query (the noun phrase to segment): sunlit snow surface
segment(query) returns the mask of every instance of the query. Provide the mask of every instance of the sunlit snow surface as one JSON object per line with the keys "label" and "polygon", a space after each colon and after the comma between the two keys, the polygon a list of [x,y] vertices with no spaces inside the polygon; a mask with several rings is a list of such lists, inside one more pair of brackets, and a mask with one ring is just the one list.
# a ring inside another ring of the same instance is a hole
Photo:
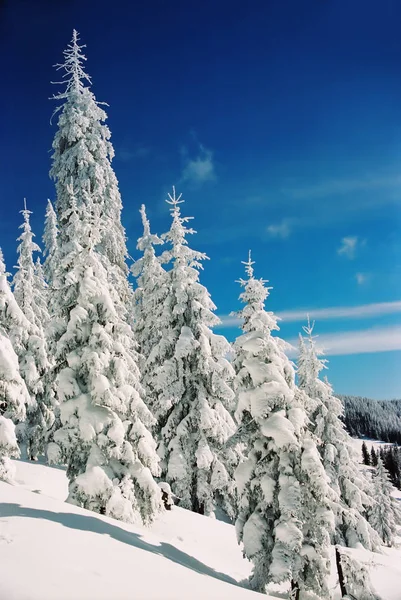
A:
{"label": "sunlit snow surface", "polygon": [[[263,596],[242,587],[240,582],[250,576],[251,564],[244,559],[236,542],[234,526],[175,507],[171,512],[167,512],[148,529],[125,524],[64,503],[67,493],[67,481],[63,470],[36,463],[15,461],[16,479],[15,486],[0,482],[0,600],[164,600],[217,599],[244,600],[254,598],[285,598],[284,590],[272,591],[271,595]],[[351,554],[368,565],[373,585],[383,600],[401,600],[401,549],[385,549],[381,555],[353,549]],[[332,588],[337,587],[333,573]],[[341,598],[336,588],[335,599]]]}

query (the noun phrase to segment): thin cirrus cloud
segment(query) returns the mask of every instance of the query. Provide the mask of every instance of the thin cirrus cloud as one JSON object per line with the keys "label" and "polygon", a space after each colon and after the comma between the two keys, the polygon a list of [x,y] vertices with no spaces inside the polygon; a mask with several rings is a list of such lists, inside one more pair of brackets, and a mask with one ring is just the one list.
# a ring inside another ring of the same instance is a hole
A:
{"label": "thin cirrus cloud", "polygon": [[272,237],[282,239],[287,239],[291,232],[291,228],[288,220],[283,219],[280,223],[269,225],[267,228],[267,233]]}
{"label": "thin cirrus cloud", "polygon": [[137,145],[131,149],[123,148],[117,152],[117,158],[124,162],[130,162],[134,160],[147,157],[151,152],[151,148],[147,146],[141,145]]}
{"label": "thin cirrus cloud", "polygon": [[[399,301],[376,303],[355,306],[343,307],[332,307],[316,309],[299,309],[286,311],[276,314],[279,318],[286,322],[300,322],[305,321],[308,314],[311,319],[320,320],[328,320],[352,318],[357,319],[401,313],[401,300]],[[220,327],[233,327],[241,325],[241,320],[237,317],[228,315],[220,317],[221,321]]]}
{"label": "thin cirrus cloud", "polygon": [[[374,177],[362,177],[358,179],[333,179],[314,184],[307,186],[300,186],[292,188],[283,188],[282,191],[285,195],[289,195],[295,199],[309,199],[323,198],[331,196],[345,195],[353,192],[367,190],[372,190],[384,188],[398,188],[401,183],[401,177],[398,175],[378,175]],[[376,201],[380,204],[383,200],[379,194]]]}
{"label": "thin cirrus cloud", "polygon": [[[385,326],[387,327],[364,329],[366,330],[351,331],[322,335],[318,337],[317,346],[328,356],[384,352],[388,351],[401,350],[401,326]],[[296,346],[298,341],[295,338],[288,343],[293,347],[288,351],[289,357],[295,357],[297,354]]]}

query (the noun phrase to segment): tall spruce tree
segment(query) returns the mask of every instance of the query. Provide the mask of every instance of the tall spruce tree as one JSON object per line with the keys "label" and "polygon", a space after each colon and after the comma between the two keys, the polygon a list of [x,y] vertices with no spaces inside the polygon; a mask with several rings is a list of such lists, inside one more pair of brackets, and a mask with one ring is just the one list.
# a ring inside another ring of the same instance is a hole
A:
{"label": "tall spruce tree", "polygon": [[14,473],[10,457],[19,457],[20,453],[15,432],[15,423],[19,424],[25,420],[27,406],[32,403],[24,381],[20,375],[18,358],[10,340],[10,334],[15,335],[17,327],[23,329],[29,325],[17,304],[9,286],[3,256],[0,249],[0,384],[0,480],[11,481]]}
{"label": "tall spruce tree", "polygon": [[318,448],[333,492],[332,500],[336,515],[335,542],[352,547],[360,543],[369,550],[380,547],[380,541],[367,519],[367,512],[374,502],[372,496],[369,482],[358,466],[358,458],[352,445],[352,441],[341,420],[343,408],[339,399],[335,397],[328,381],[321,381],[318,376],[325,367],[326,361],[319,358],[313,333],[314,325],[308,321],[308,325],[303,328],[306,336],[305,340],[300,335],[300,348],[297,373],[300,388],[304,391],[309,399],[308,410],[311,430],[319,441]]}
{"label": "tall spruce tree", "polygon": [[64,102],[54,112],[60,112],[58,127],[53,143],[53,162],[50,174],[55,182],[57,194],[56,208],[59,219],[59,228],[64,224],[60,220],[69,204],[70,199],[69,186],[72,184],[78,206],[85,202],[86,197],[89,192],[99,206],[99,234],[97,249],[106,269],[111,288],[117,296],[117,310],[124,315],[132,310],[132,290],[127,280],[128,269],[125,261],[127,254],[124,229],[121,223],[122,204],[116,177],[111,165],[114,152],[110,139],[111,134],[104,122],[108,117],[90,89],[91,79],[84,69],[86,58],[81,50],[86,46],[79,45],[79,33],[74,29],[72,40],[64,52],[64,62],[56,67],[64,72],[63,79],[64,90],[53,98]]}
{"label": "tall spruce tree", "polygon": [[223,336],[214,334],[211,328],[220,322],[214,313],[215,307],[206,288],[199,281],[199,272],[206,255],[188,247],[187,236],[195,232],[186,226],[190,218],[181,216],[181,196],[177,197],[174,188],[167,201],[171,207],[172,223],[170,231],[162,236],[170,248],[163,253],[162,260],[170,264],[166,285],[168,293],[164,301],[159,319],[155,326],[159,328],[159,341],[151,352],[150,360],[155,375],[152,381],[153,390],[152,405],[158,424],[161,439],[158,450],[162,458],[163,474],[184,508],[209,515],[219,506],[233,516],[235,500],[234,480],[230,474],[238,460],[238,454],[235,447],[223,451],[222,447],[236,429],[229,411],[234,397],[230,384],[234,374],[226,355],[231,347]]}
{"label": "tall spruce tree", "polygon": [[374,467],[376,467],[378,462],[378,453],[376,453],[376,452],[373,445],[372,444],[370,455],[370,459],[371,463],[370,464]]}
{"label": "tall spruce tree", "polygon": [[369,452],[365,441],[363,441],[362,446],[362,457],[363,463],[364,465],[369,466],[371,463],[371,457]]}
{"label": "tall spruce tree", "polygon": [[84,56],[78,43],[78,33],[74,31],[72,41],[65,52],[64,71],[66,90],[54,98],[64,100],[53,145],[54,150],[51,176],[55,179],[57,192],[58,240],[57,260],[52,291],[55,299],[55,395],[60,404],[60,428],[54,432],[50,451],[53,457],[66,462],[69,481],[69,501],[91,509],[130,521],[140,517],[148,523],[161,508],[161,490],[152,477],[159,473],[159,462],[154,441],[149,430],[155,421],[142,400],[143,391],[139,382],[138,355],[132,330],[127,320],[131,313],[131,289],[127,280],[125,235],[121,222],[121,202],[116,179],[110,163],[113,154],[108,127],[102,124],[106,117],[89,88],[83,84],[91,81],[83,69]]}
{"label": "tall spruce tree", "polygon": [[377,466],[373,475],[373,486],[374,496],[376,501],[371,510],[370,519],[373,527],[378,533],[386,546],[393,546],[395,539],[397,527],[396,526],[397,521],[399,522],[400,513],[396,506],[395,500],[392,496],[392,487],[387,470],[386,470],[380,456],[377,461]]}
{"label": "tall spruce tree", "polygon": [[241,279],[240,283],[244,290],[239,297],[245,306],[237,315],[243,320],[242,333],[234,343],[235,358],[233,362],[236,373],[235,388],[238,405],[236,415],[240,424],[238,435],[246,445],[246,460],[239,465],[236,471],[239,499],[239,512],[236,525],[238,539],[243,543],[244,554],[255,564],[250,584],[255,589],[263,592],[267,583],[291,581],[294,597],[326,599],[330,597],[327,581],[329,573],[329,561],[328,550],[333,519],[329,497],[329,485],[313,437],[307,430],[303,395],[295,386],[294,368],[284,353],[284,343],[280,338],[272,336],[272,332],[278,329],[276,316],[263,308],[270,289],[265,286],[265,281],[254,278],[253,263],[250,256],[245,264],[247,279]]}
{"label": "tall spruce tree", "polygon": [[133,358],[132,333],[117,311],[109,290],[110,284],[98,250],[99,220],[96,216],[99,208],[89,197],[78,207],[72,187],[69,207],[60,216],[60,263],[55,273],[55,284],[64,299],[62,308],[65,324],[64,331],[57,341],[55,361],[57,365],[56,394],[60,404],[60,419],[63,426],[55,432],[51,452],[58,452],[62,462],[66,462],[69,481],[69,502],[127,521],[135,521],[139,516],[148,523],[161,508],[161,492],[152,475],[159,474],[159,461],[156,451],[156,445],[148,429],[153,423],[153,417],[142,400],[137,364]]}
{"label": "tall spruce tree", "polygon": [[160,237],[151,233],[149,221],[146,215],[145,205],[142,205],[140,211],[143,227],[143,235],[138,239],[137,248],[142,254],[141,258],[137,260],[131,268],[132,273],[136,277],[137,285],[134,295],[134,323],[133,327],[139,350],[142,357],[141,371],[142,383],[145,388],[147,404],[152,411],[157,408],[157,394],[154,388],[154,381],[157,376],[158,369],[161,363],[159,354],[155,350],[159,348],[162,334],[160,324],[163,320],[163,312],[165,303],[169,293],[168,280],[169,276],[163,267],[160,260],[156,255],[154,246],[164,244]]}
{"label": "tall spruce tree", "polygon": [[40,248],[34,241],[34,236],[30,224],[30,212],[27,208],[24,199],[24,208],[21,212],[23,216],[22,233],[19,238],[17,270],[13,280],[14,296],[29,324],[17,348],[21,375],[24,379],[32,400],[27,409],[27,418],[23,427],[19,431],[22,440],[26,446],[27,457],[33,460],[45,452],[47,430],[52,426],[54,418],[52,402],[52,398],[45,383],[50,365],[47,353],[47,345],[44,328],[48,319],[45,314],[44,281],[39,281],[40,273],[34,263],[33,252],[40,252]]}

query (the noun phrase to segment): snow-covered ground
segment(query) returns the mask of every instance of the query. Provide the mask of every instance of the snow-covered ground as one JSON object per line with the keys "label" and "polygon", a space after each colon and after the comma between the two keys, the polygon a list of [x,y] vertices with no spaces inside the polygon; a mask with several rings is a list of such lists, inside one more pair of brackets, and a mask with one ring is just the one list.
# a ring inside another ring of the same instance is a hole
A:
{"label": "snow-covered ground", "polygon": [[[175,507],[171,512],[167,512],[149,528],[130,525],[66,504],[67,482],[64,470],[40,464],[16,461],[16,485],[0,483],[0,600],[157,600],[220,599],[241,600],[261,598],[283,598],[283,594],[278,592],[263,596],[247,589],[240,583],[250,575],[251,565],[244,559],[236,542],[234,526]],[[354,549],[351,554],[369,566],[373,585],[383,600],[401,600],[401,549],[385,549],[382,555]],[[333,588],[337,587],[333,568]],[[336,589],[336,598],[341,597]]]}

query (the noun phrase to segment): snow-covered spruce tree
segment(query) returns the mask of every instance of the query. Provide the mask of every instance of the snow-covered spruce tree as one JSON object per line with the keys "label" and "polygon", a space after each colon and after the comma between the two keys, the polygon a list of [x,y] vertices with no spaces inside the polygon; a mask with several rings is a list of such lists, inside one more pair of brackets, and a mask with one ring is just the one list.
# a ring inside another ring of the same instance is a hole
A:
{"label": "snow-covered spruce tree", "polygon": [[49,306],[49,286],[45,280],[43,267],[39,257],[37,257],[34,267],[34,289],[35,301],[37,309],[37,315],[42,328],[45,332],[45,338],[46,336],[46,332],[49,326],[50,321]]}
{"label": "snow-covered spruce tree", "polygon": [[362,454],[363,464],[369,466],[371,463],[371,456],[367,448],[366,442],[364,441],[363,440],[362,447]]}
{"label": "snow-covered spruce tree", "polygon": [[45,379],[50,366],[47,355],[47,345],[44,330],[48,318],[45,313],[46,301],[44,297],[44,281],[39,281],[40,273],[35,265],[33,257],[33,252],[40,252],[40,248],[34,241],[34,236],[30,224],[30,212],[27,208],[24,200],[24,208],[21,212],[24,220],[21,226],[22,232],[19,238],[17,270],[13,280],[13,286],[14,296],[29,324],[16,348],[19,360],[20,372],[27,386],[32,401],[27,408],[27,417],[23,427],[18,429],[18,433],[26,448],[27,457],[33,460],[45,452],[46,434],[54,419],[51,396],[46,392]]}
{"label": "snow-covered spruce tree", "polygon": [[291,581],[295,596],[302,599],[325,599],[330,597],[327,582],[329,571],[328,549],[334,520],[330,507],[328,482],[314,441],[306,427],[307,417],[303,408],[302,393],[295,388],[293,367],[284,352],[284,342],[271,334],[279,329],[274,314],[265,310],[264,304],[269,292],[264,280],[255,279],[251,257],[245,264],[248,278],[239,280],[244,290],[239,297],[245,306],[237,315],[243,320],[242,333],[234,343],[235,358],[233,362],[236,372],[235,388],[238,405],[236,415],[239,422],[239,436],[246,444],[246,460],[239,465],[236,471],[239,499],[239,512],[236,524],[238,540],[243,543],[244,554],[253,562],[254,568],[250,583],[253,588],[263,592],[269,582]]}
{"label": "snow-covered spruce tree", "polygon": [[43,269],[46,282],[51,287],[53,283],[53,273],[56,266],[58,242],[57,240],[58,236],[58,230],[57,217],[51,201],[48,199],[45,217],[45,224],[43,236],[44,250],[43,254],[45,258]]}
{"label": "snow-covered spruce tree", "polygon": [[319,441],[318,448],[333,491],[332,500],[336,516],[335,542],[352,547],[360,543],[368,550],[379,549],[380,541],[367,519],[367,512],[374,503],[372,496],[370,483],[358,466],[358,457],[352,445],[352,441],[341,420],[343,408],[340,400],[333,395],[332,389],[327,380],[321,381],[318,374],[325,368],[326,361],[319,358],[313,333],[314,324],[311,325],[308,320],[308,325],[303,328],[307,339],[300,338],[299,356],[297,373],[299,386],[305,393],[309,400],[307,409],[311,430]]}
{"label": "snow-covered spruce tree", "polygon": [[56,209],[59,219],[69,205],[69,186],[72,184],[78,206],[85,202],[85,195],[90,192],[95,202],[99,205],[100,217],[99,224],[100,230],[97,245],[97,250],[106,268],[109,281],[111,285],[110,292],[117,295],[121,302],[117,302],[116,308],[125,313],[131,311],[132,291],[127,279],[128,269],[125,262],[127,255],[124,230],[121,221],[122,204],[116,177],[111,165],[114,152],[110,139],[110,132],[104,122],[108,117],[90,89],[91,80],[84,70],[85,57],[82,52],[83,46],[79,46],[79,34],[74,29],[72,40],[64,52],[64,63],[56,66],[63,71],[65,90],[55,95],[53,99],[64,101],[54,112],[60,112],[57,131],[53,143],[53,162],[50,174],[55,181],[57,193]]}
{"label": "snow-covered spruce tree", "polygon": [[156,513],[162,509],[161,492],[152,475],[159,474],[159,459],[156,453],[156,445],[149,431],[154,419],[141,398],[142,393],[132,340],[132,332],[117,310],[110,292],[110,284],[99,250],[99,204],[94,203],[89,192],[82,196],[79,206],[71,185],[68,189],[70,196],[68,205],[60,215],[59,246],[59,259],[55,274],[54,286],[59,295],[59,309],[64,325],[59,331],[56,346],[56,395],[60,403],[60,418],[62,427],[55,432],[49,450],[52,456],[58,453],[60,461],[66,463],[69,482],[69,502],[122,520],[133,521],[140,517],[145,522],[150,522]]}
{"label": "snow-covered spruce tree", "polygon": [[24,381],[20,375],[18,359],[9,337],[10,332],[15,332],[18,327],[22,329],[28,325],[14,298],[9,286],[2,253],[0,249],[0,480],[11,481],[14,475],[10,457],[18,457],[20,453],[16,437],[14,423],[20,423],[25,420],[26,406],[30,404],[30,397]]}
{"label": "snow-covered spruce tree", "polygon": [[153,349],[158,345],[161,339],[161,329],[160,324],[162,320],[163,308],[169,293],[168,280],[168,275],[162,266],[160,260],[155,253],[154,246],[164,243],[158,236],[151,233],[149,221],[146,215],[145,205],[142,205],[140,211],[143,227],[143,235],[138,239],[137,248],[142,253],[142,257],[135,262],[131,270],[137,281],[137,286],[134,293],[134,321],[133,328],[139,351],[143,359],[141,367],[142,384],[145,388],[147,405],[152,409],[155,401],[155,395],[152,382],[156,375],[158,366],[157,357],[152,354]]}
{"label": "snow-covered spruce tree", "polygon": [[[54,418],[53,424],[48,431],[47,436],[48,445],[53,441],[55,431],[61,427],[59,403],[55,395],[55,382],[56,366],[54,362],[54,357],[56,349],[56,344],[57,332],[63,328],[63,320],[60,315],[58,303],[59,297],[54,287],[55,271],[58,265],[58,220],[52,202],[48,199],[46,210],[44,231],[42,239],[44,248],[43,253],[44,258],[43,273],[45,280],[45,295],[47,302],[48,317],[46,322],[45,331],[48,349],[48,354],[51,358],[51,367],[48,371],[45,380],[45,384],[48,394],[52,399]],[[47,458],[52,463],[52,458],[47,451]],[[38,271],[38,285],[42,278]]]}
{"label": "snow-covered spruce tree", "polygon": [[386,546],[390,546],[394,545],[394,539],[396,535],[396,524],[399,519],[399,513],[396,506],[394,498],[392,496],[392,485],[389,479],[388,473],[384,466],[380,457],[378,457],[377,466],[373,474],[373,489],[375,501],[370,513],[370,521],[375,530],[377,531]]}
{"label": "snow-covered spruce tree", "polygon": [[238,454],[235,447],[223,451],[222,447],[235,430],[235,424],[229,412],[234,396],[230,383],[234,374],[226,356],[231,347],[223,336],[214,334],[211,328],[220,322],[214,313],[215,307],[206,288],[199,281],[199,271],[206,254],[188,248],[187,236],[195,232],[185,225],[190,219],[180,215],[181,196],[176,197],[174,188],[167,201],[171,206],[172,224],[169,232],[163,235],[163,239],[171,247],[162,254],[162,261],[170,264],[167,282],[168,295],[164,302],[158,324],[160,339],[151,352],[150,361],[154,376],[152,380],[152,409],[157,420],[161,438],[158,451],[162,459],[163,475],[178,498],[182,507],[207,515],[212,514],[218,505],[233,517],[235,498],[234,482],[230,474],[238,460]]}

